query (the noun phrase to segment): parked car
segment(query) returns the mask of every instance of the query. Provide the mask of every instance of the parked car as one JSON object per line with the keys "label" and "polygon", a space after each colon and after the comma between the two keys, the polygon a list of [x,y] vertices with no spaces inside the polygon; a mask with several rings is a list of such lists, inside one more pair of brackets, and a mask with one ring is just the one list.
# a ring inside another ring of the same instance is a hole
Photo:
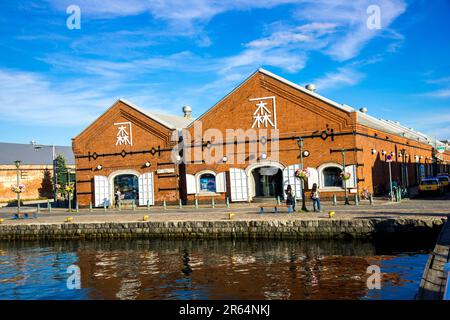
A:
{"label": "parked car", "polygon": [[438,178],[425,178],[420,182],[419,187],[419,194],[442,194],[444,191],[443,185],[440,182]]}
{"label": "parked car", "polygon": [[448,190],[450,187],[450,179],[448,175],[438,175],[437,178],[442,185],[443,185],[444,189]]}

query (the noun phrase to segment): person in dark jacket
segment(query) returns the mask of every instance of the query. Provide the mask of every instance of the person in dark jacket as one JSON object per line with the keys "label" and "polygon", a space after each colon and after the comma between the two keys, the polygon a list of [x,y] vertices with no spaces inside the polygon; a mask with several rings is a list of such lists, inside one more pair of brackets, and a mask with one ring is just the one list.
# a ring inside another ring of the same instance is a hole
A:
{"label": "person in dark jacket", "polygon": [[286,195],[286,205],[291,205],[293,210],[294,211],[295,211],[295,207],[296,203],[295,199],[295,195],[292,189],[291,185],[288,185],[285,191]]}

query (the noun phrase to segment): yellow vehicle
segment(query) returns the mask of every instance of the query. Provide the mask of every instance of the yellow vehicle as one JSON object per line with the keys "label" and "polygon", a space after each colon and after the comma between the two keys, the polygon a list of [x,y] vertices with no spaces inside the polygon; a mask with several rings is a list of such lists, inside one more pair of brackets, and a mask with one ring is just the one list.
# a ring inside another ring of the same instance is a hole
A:
{"label": "yellow vehicle", "polygon": [[419,193],[422,194],[440,194],[444,193],[443,186],[438,179],[439,178],[426,178],[421,181],[419,185]]}
{"label": "yellow vehicle", "polygon": [[448,190],[450,187],[450,179],[448,175],[447,175],[441,174],[443,175],[438,175],[437,178],[443,186],[445,190],[446,189]]}

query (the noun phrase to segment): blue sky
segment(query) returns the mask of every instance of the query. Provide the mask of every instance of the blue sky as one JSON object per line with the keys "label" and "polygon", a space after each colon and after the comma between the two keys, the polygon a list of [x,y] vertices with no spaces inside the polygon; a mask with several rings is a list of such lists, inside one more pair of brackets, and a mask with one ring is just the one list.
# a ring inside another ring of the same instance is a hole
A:
{"label": "blue sky", "polygon": [[[119,97],[123,97],[148,110],[181,115],[182,105],[192,105],[196,117],[206,110],[260,66],[301,85],[315,83],[320,94],[356,108],[367,107],[373,116],[394,120],[442,139],[450,139],[450,1],[364,0],[343,1],[339,0],[238,0],[234,1],[200,0],[186,1],[104,0],[1,0],[0,7],[0,141],[28,143],[32,139],[45,144],[71,145],[71,139],[87,126]],[[72,4],[79,5],[81,12],[81,30],[68,30],[66,8]],[[367,27],[367,9],[371,4],[380,7],[381,28],[374,30]]]}

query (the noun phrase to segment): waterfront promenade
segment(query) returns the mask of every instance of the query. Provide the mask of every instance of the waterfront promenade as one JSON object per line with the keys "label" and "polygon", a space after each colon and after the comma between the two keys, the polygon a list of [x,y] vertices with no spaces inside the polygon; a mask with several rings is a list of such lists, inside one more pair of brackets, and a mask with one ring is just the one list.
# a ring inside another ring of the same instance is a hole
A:
{"label": "waterfront promenade", "polygon": [[[392,203],[388,201],[377,201],[373,206],[364,201],[358,206],[345,206],[341,204],[334,206],[330,203],[323,203],[323,213],[307,212],[285,212],[273,213],[266,204],[266,213],[259,214],[260,204],[232,204],[230,208],[223,205],[212,208],[205,205],[198,208],[191,206],[161,208],[163,207],[139,208],[132,210],[111,210],[96,209],[91,212],[86,209],[75,212],[67,212],[67,209],[53,209],[50,213],[44,209],[33,218],[36,208],[27,208],[30,219],[13,219],[14,208],[3,208],[0,212],[0,218],[4,220],[0,226],[0,239],[6,240],[17,239],[33,240],[38,239],[80,239],[145,237],[168,238],[338,238],[346,237],[355,238],[368,238],[378,234],[398,235],[408,233],[438,233],[445,222],[449,213],[449,194],[436,198],[404,200],[400,203]],[[328,216],[330,211],[334,212],[333,217]]]}
{"label": "waterfront promenade", "polygon": [[323,202],[322,213],[308,212],[301,212],[287,213],[286,208],[281,208],[279,213],[273,213],[271,206],[274,202],[264,204],[265,210],[263,214],[258,213],[261,203],[233,203],[228,209],[224,204],[216,205],[214,209],[209,204],[204,204],[196,208],[192,205],[182,207],[174,206],[169,206],[165,209],[160,206],[153,206],[148,209],[144,207],[138,207],[134,210],[130,209],[107,209],[107,210],[96,208],[91,212],[87,209],[81,209],[77,212],[62,208],[53,208],[50,213],[46,208],[42,208],[38,214],[35,207],[25,207],[23,212],[28,212],[31,218],[35,212],[38,218],[24,219],[12,219],[17,208],[0,208],[0,219],[4,220],[3,225],[31,224],[42,223],[58,223],[65,222],[67,218],[72,217],[72,222],[84,223],[121,222],[130,222],[143,221],[143,216],[148,215],[148,221],[164,222],[169,221],[220,221],[229,220],[229,214],[234,213],[233,220],[240,221],[304,220],[329,219],[329,211],[336,212],[331,219],[338,220],[367,219],[379,218],[384,219],[400,218],[409,219],[419,217],[423,219],[439,219],[447,217],[450,213],[450,193],[446,193],[444,196],[415,199],[405,199],[398,203],[385,200],[374,201],[374,205],[369,205],[368,201],[361,201],[358,206],[352,205],[346,206],[339,202],[335,207],[331,202]]}

